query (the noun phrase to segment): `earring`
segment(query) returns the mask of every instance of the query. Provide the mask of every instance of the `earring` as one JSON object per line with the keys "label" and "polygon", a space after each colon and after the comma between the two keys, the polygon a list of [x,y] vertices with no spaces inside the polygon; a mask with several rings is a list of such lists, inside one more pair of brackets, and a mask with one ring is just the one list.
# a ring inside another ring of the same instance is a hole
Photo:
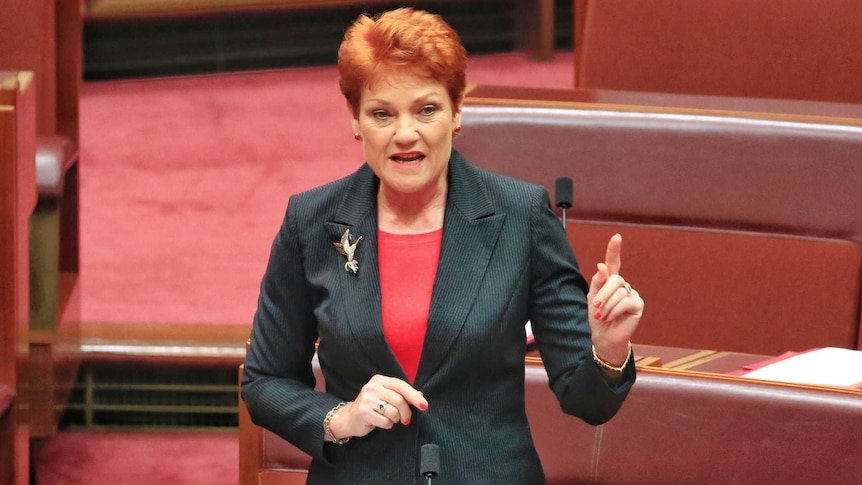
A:
{"label": "earring", "polygon": [[455,135],[456,134],[458,134],[462,131],[462,127],[461,126],[457,126],[454,130]]}
{"label": "earring", "polygon": [[354,135],[354,139],[358,141],[361,140],[361,135],[360,137],[359,133],[355,132]]}

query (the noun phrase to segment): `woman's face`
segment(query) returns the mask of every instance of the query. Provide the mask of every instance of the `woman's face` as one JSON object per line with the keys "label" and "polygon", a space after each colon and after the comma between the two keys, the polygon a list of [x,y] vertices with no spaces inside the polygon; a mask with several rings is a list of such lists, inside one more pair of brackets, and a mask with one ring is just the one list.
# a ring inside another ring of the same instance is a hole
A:
{"label": "woman's face", "polygon": [[445,85],[440,82],[411,74],[389,74],[380,76],[361,92],[358,114],[353,121],[353,129],[362,137],[365,159],[381,181],[381,191],[395,191],[399,195],[433,196],[441,190],[445,192],[448,162],[451,153],[453,133],[456,127],[460,126],[460,107],[453,106]]}

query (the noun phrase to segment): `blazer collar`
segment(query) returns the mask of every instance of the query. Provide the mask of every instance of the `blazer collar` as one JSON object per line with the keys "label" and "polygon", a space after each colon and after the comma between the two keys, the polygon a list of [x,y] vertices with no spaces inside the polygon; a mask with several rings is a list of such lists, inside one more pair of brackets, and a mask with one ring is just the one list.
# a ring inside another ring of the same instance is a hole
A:
{"label": "blazer collar", "polygon": [[[488,264],[506,215],[496,214],[477,169],[471,166],[458,152],[453,150],[448,169],[448,188],[441,253],[434,287],[427,331],[415,385],[419,388],[432,377],[461,331],[487,271]],[[345,271],[341,276],[343,283],[339,290],[345,298],[346,320],[363,351],[379,373],[407,379],[383,336],[377,246],[377,222],[376,197],[380,181],[366,163],[352,176],[333,221],[327,223],[329,235],[337,242],[345,230],[349,229],[353,238],[363,237],[355,255],[360,264],[358,274],[349,274]]]}
{"label": "blazer collar", "polygon": [[[454,150],[449,167],[449,187],[444,222],[443,240],[423,350],[414,387],[422,388],[432,380],[459,336],[473,308],[487,273],[490,259],[498,240],[505,216],[496,212],[486,190],[478,169],[468,163]],[[474,324],[482,324],[477,320]]]}

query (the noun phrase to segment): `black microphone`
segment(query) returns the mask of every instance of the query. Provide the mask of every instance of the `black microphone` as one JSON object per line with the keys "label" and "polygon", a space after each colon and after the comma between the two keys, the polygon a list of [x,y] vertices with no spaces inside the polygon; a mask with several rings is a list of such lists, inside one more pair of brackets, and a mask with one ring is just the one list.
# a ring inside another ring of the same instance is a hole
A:
{"label": "black microphone", "polygon": [[571,207],[572,207],[573,197],[572,179],[568,177],[561,177],[556,179],[555,189],[556,205],[558,207],[562,210],[562,219],[561,219],[564,230],[566,225],[566,210]]}
{"label": "black microphone", "polygon": [[436,478],[439,471],[440,459],[438,445],[429,443],[421,446],[420,455],[420,474],[425,480],[425,485],[432,485],[432,479]]}

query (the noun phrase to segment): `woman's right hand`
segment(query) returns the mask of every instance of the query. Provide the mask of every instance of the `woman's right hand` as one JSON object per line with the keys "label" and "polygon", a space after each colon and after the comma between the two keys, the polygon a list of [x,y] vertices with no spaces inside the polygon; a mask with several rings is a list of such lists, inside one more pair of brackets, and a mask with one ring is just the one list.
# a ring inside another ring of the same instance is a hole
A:
{"label": "woman's right hand", "polygon": [[391,429],[395,423],[409,424],[412,416],[411,406],[423,411],[428,409],[428,403],[423,394],[401,379],[379,375],[374,375],[363,387],[355,400],[337,411],[330,421],[329,426],[332,435],[339,439],[364,436],[376,428]]}

